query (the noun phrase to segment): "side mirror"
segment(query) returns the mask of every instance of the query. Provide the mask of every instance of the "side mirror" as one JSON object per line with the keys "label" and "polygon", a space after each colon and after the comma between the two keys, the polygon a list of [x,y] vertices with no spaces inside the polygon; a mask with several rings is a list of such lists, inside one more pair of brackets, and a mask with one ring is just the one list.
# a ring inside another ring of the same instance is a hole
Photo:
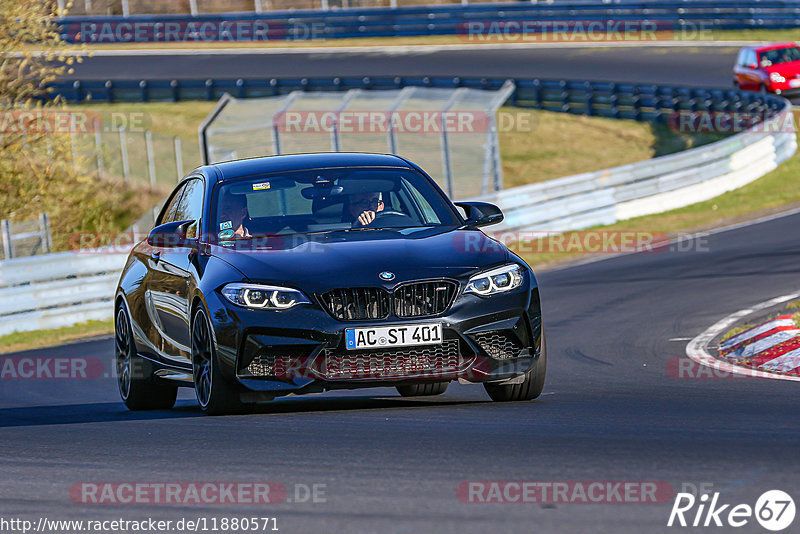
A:
{"label": "side mirror", "polygon": [[147,239],[147,243],[152,246],[159,247],[174,247],[191,246],[192,242],[186,238],[187,229],[194,221],[190,220],[188,221],[179,221],[166,223],[153,228],[150,232]]}
{"label": "side mirror", "polygon": [[503,214],[499,207],[490,203],[478,202],[455,202],[456,206],[463,208],[467,214],[466,225],[480,227],[499,223],[504,220]]}

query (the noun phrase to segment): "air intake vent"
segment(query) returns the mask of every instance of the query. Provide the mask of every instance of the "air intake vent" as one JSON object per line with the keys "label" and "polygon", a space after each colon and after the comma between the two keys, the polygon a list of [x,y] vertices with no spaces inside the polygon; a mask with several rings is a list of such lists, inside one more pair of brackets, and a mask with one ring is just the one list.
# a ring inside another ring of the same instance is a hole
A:
{"label": "air intake vent", "polygon": [[523,347],[516,337],[511,331],[498,331],[484,332],[470,335],[490,357],[500,360],[519,357]]}
{"label": "air intake vent", "polygon": [[325,378],[333,380],[338,379],[398,378],[419,377],[453,378],[464,363],[460,357],[458,340],[445,340],[441,345],[412,347],[367,351],[347,351],[343,352],[332,349],[325,350],[325,362],[323,374]]}

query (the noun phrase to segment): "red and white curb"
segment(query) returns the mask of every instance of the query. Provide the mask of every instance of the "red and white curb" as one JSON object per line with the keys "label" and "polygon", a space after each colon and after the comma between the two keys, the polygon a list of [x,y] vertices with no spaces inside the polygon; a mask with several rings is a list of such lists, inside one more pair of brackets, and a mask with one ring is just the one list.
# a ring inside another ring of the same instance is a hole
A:
{"label": "red and white curb", "polygon": [[800,292],[774,298],[747,309],[741,310],[722,319],[690,341],[686,348],[686,355],[696,362],[720,371],[754,377],[796,381],[800,381],[800,331],[791,319],[791,315],[785,315],[740,333],[720,344],[720,357],[710,354],[707,347],[712,340],[735,325],[738,321],[756,312],[799,298]]}

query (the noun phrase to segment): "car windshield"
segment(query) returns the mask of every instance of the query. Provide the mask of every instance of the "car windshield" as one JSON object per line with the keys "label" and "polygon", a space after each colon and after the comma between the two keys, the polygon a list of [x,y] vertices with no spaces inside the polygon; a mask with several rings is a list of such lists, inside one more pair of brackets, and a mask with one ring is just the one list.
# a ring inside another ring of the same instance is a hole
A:
{"label": "car windshield", "polygon": [[446,201],[424,176],[414,170],[382,168],[338,168],[284,173],[273,173],[247,177],[224,182],[215,189],[212,218],[212,237],[221,244],[228,244],[238,240],[262,236],[423,227],[450,226],[459,224],[457,217]]}
{"label": "car windshield", "polygon": [[796,61],[800,61],[800,48],[795,46],[793,47],[789,47],[765,51],[760,53],[760,62],[762,67],[767,67],[778,64]]}

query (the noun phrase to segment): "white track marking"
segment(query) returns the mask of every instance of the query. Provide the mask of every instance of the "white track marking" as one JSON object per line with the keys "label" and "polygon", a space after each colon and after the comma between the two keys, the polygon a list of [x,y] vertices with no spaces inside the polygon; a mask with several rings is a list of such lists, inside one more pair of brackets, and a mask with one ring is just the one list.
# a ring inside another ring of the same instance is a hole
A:
{"label": "white track marking", "polygon": [[758,367],[761,369],[772,371],[781,371],[785,372],[800,367],[800,349],[796,349],[770,361],[766,362]]}
{"label": "white track marking", "polygon": [[747,345],[742,349],[733,353],[725,355],[725,359],[739,361],[760,353],[776,345],[792,339],[797,336],[800,330],[795,329],[793,330],[780,331],[763,339]]}
{"label": "white track marking", "polygon": [[773,373],[768,371],[761,371],[735,365],[711,355],[707,349],[707,345],[717,336],[734,325],[739,320],[756,312],[800,297],[800,291],[791,294],[780,296],[755,305],[751,308],[738,311],[722,319],[691,340],[686,347],[686,355],[697,363],[725,372],[729,372],[754,377],[793,381],[800,381],[800,376],[791,376]]}
{"label": "white track marking", "polygon": [[775,328],[782,327],[794,327],[796,323],[791,319],[781,319],[779,320],[774,320],[754,328],[747,330],[728,339],[720,344],[720,349],[726,349],[742,342],[753,338]]}

